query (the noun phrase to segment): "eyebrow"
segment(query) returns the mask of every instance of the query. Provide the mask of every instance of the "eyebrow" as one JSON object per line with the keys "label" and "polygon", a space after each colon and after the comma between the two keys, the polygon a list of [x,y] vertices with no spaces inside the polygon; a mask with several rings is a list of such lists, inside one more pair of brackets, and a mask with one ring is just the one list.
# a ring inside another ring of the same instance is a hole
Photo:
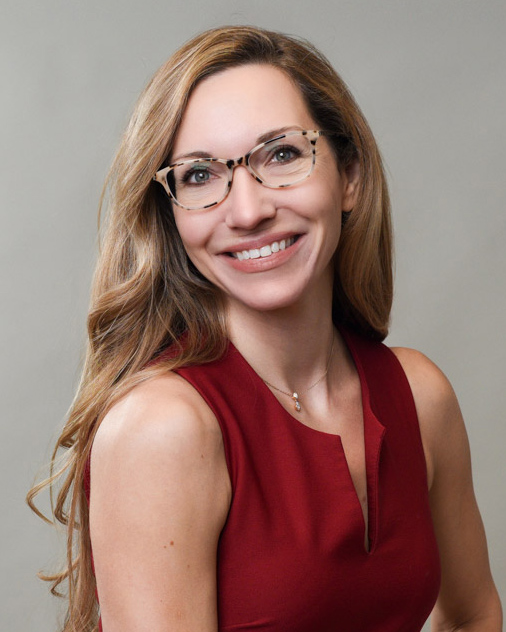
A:
{"label": "eyebrow", "polygon": [[[302,127],[295,125],[289,125],[291,126],[286,126],[269,130],[258,136],[254,145],[251,149],[256,146],[273,139],[278,136],[283,134],[288,131],[298,131],[303,129]],[[190,152],[184,153],[170,158],[170,163],[173,164],[182,160],[197,158],[209,158],[214,157],[211,152],[207,152],[203,150],[195,150]]]}

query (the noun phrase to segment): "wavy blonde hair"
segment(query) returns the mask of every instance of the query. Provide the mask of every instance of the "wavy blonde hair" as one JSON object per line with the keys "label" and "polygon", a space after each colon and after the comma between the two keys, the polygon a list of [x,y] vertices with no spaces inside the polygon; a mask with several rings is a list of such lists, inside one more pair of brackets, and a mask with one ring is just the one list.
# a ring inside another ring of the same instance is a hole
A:
{"label": "wavy blonde hair", "polygon": [[[386,337],[392,298],[392,266],[389,200],[380,154],[368,124],[343,81],[322,54],[306,41],[257,28],[240,26],[214,29],[200,34],[181,48],[159,69],[140,96],[103,189],[109,193],[109,210],[94,282],[88,324],[89,343],[81,382],[66,424],[55,446],[50,478],[34,487],[27,496],[30,506],[43,517],[34,505],[34,496],[45,487],[59,488],[53,510],[55,520],[67,526],[67,567],[60,573],[42,578],[52,582],[52,592],[59,595],[59,586],[66,581],[68,609],[62,632],[85,632],[98,630],[98,613],[88,528],[88,504],[84,483],[90,450],[97,427],[110,407],[136,384],[170,368],[185,364],[209,362],[223,354],[227,338],[218,290],[195,269],[187,257],[175,225],[170,203],[163,189],[153,182],[154,172],[168,162],[181,119],[192,90],[204,78],[228,68],[251,63],[269,64],[285,72],[299,87],[312,116],[320,128],[332,132],[330,138],[341,170],[358,161],[361,175],[357,205],[344,219],[341,239],[335,258],[335,279],[333,313],[334,320],[379,341]],[[170,344],[176,349],[169,359],[153,365],[152,360]],[[63,463],[57,467],[57,457],[63,448]],[[183,333],[187,341],[183,349],[179,342]]]}

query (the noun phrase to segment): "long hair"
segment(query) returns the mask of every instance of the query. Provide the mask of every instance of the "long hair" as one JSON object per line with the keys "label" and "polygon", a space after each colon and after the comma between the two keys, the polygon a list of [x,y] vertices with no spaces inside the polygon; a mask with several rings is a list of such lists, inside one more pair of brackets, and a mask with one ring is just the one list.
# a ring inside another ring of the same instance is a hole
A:
{"label": "long hair", "polygon": [[[152,181],[154,172],[169,161],[175,138],[191,92],[202,79],[227,68],[254,63],[269,64],[285,72],[299,87],[312,116],[320,128],[329,131],[340,170],[358,161],[360,172],[360,185],[356,206],[345,218],[335,262],[333,319],[367,336],[380,340],[386,336],[392,299],[391,238],[388,194],[379,151],[365,119],[343,81],[319,51],[303,40],[253,27],[223,27],[204,32],[183,46],[159,69],[140,96],[104,186],[109,198],[107,221],[94,281],[88,323],[88,346],[81,382],[67,421],[54,449],[50,478],[31,489],[27,500],[35,512],[34,496],[46,486],[59,489],[53,508],[54,519],[67,527],[67,561],[65,570],[45,579],[52,581],[52,593],[57,594],[62,581],[67,583],[68,610],[62,632],[97,631],[98,615],[88,527],[88,504],[84,483],[91,446],[98,426],[109,408],[136,384],[175,366],[212,361],[223,353],[227,340],[220,297],[215,287],[197,271],[187,257],[175,224],[170,203],[162,188]],[[162,362],[151,362],[168,345],[175,350]],[[63,465],[57,466],[59,451],[64,450]]]}

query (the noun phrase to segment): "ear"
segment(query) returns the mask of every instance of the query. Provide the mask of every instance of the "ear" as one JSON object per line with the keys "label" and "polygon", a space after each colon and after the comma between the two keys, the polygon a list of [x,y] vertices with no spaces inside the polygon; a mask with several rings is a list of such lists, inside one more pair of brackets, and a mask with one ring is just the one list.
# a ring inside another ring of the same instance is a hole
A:
{"label": "ear", "polygon": [[360,168],[358,160],[353,162],[353,163],[343,170],[341,175],[343,184],[342,201],[342,211],[347,212],[352,211],[355,206],[358,194],[360,179]]}

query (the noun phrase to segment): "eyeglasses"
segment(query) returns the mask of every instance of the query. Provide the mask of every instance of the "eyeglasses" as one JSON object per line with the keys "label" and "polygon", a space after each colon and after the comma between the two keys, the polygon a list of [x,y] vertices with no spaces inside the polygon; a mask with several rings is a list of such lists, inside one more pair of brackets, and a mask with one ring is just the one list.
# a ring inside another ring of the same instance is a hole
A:
{"label": "eyeglasses", "polygon": [[297,184],[310,176],[314,168],[316,160],[316,142],[325,132],[310,130],[295,130],[286,132],[256,146],[244,156],[236,159],[224,159],[207,157],[186,160],[172,164],[156,172],[153,179],[163,185],[170,199],[180,207],[187,210],[202,210],[215,206],[225,199],[231,188],[234,169],[240,165],[244,166],[255,180],[269,188],[283,188]]}

